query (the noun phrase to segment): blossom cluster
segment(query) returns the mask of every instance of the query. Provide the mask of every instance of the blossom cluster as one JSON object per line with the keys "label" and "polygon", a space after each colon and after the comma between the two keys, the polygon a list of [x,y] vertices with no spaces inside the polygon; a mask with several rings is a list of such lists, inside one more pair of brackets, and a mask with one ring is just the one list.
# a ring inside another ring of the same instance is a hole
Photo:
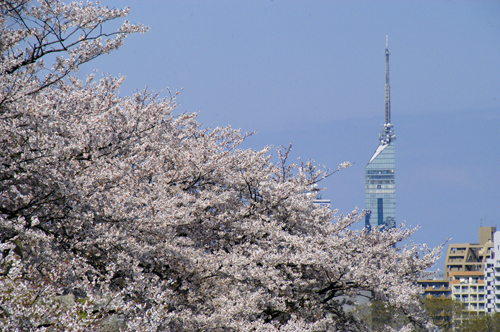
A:
{"label": "blossom cluster", "polygon": [[[97,3],[63,3],[57,0],[44,0],[37,5],[25,0],[2,0],[0,26],[1,43],[0,88],[0,321],[5,331],[30,330],[90,331],[112,323],[117,329],[135,331],[344,331],[366,330],[366,326],[344,309],[364,293],[404,312],[413,324],[427,324],[418,301],[419,288],[415,284],[416,279],[439,258],[439,250],[413,245],[396,246],[415,232],[401,227],[385,231],[354,231],[349,228],[363,216],[357,211],[336,217],[328,207],[315,206],[309,189],[332,173],[309,162],[288,165],[288,149],[281,149],[277,163],[272,160],[269,147],[257,150],[239,148],[248,135],[229,127],[203,128],[192,113],[174,115],[176,94],[163,98],[144,90],[123,98],[117,92],[124,78],[89,76],[85,82],[70,74],[81,64],[119,47],[126,35],[148,29],[125,22],[117,32],[106,33],[102,25],[112,19],[127,16],[128,10],[109,9]],[[53,53],[62,54],[49,68],[43,62]],[[334,172],[350,165],[343,162]]]}

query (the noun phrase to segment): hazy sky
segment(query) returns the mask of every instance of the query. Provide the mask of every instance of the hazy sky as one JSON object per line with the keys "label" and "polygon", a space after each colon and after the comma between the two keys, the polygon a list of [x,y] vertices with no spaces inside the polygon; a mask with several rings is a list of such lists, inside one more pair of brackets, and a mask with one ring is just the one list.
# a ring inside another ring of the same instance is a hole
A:
{"label": "hazy sky", "polygon": [[[230,125],[245,131],[259,131],[243,145],[257,150],[267,145],[293,145],[292,158],[313,159],[332,168],[347,159],[356,165],[321,182],[327,189],[322,195],[344,214],[364,205],[364,167],[378,145],[378,135],[384,120],[385,38],[389,35],[392,118],[396,135],[397,223],[421,227],[412,240],[434,246],[451,237],[451,243],[478,242],[478,226],[500,226],[500,1],[313,1],[267,0],[230,1],[102,0],[101,4],[113,7],[131,6],[130,22],[142,22],[152,28],[147,34],[130,36],[120,50],[96,60],[81,69],[81,76],[95,68],[104,73],[125,75],[127,79],[121,89],[122,95],[146,87],[158,91],[168,88],[172,91],[180,90],[177,113],[199,111],[199,120],[206,126]],[[436,267],[443,270],[443,259]]]}

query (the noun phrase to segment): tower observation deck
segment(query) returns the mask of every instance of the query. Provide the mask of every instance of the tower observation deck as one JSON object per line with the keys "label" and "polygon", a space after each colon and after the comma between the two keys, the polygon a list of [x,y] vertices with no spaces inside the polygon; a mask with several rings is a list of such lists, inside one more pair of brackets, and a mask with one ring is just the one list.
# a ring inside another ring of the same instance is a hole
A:
{"label": "tower observation deck", "polygon": [[379,138],[379,144],[365,168],[365,226],[370,229],[379,227],[382,229],[396,227],[395,214],[396,210],[395,163],[395,137],[391,116],[390,94],[389,71],[389,61],[388,36],[386,36],[385,63],[385,93],[384,104],[385,102],[384,123]]}

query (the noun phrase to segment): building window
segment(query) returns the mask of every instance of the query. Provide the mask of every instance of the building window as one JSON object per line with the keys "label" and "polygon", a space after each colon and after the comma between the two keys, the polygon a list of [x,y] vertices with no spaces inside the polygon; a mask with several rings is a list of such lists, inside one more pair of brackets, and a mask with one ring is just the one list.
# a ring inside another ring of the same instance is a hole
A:
{"label": "building window", "polygon": [[377,201],[377,209],[378,225],[383,225],[383,198],[378,198]]}

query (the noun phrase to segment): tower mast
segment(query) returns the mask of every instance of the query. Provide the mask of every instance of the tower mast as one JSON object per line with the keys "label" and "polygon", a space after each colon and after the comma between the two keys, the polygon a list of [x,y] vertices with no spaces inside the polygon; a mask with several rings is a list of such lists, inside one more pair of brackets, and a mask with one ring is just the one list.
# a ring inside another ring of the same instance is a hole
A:
{"label": "tower mast", "polygon": [[386,39],[385,60],[385,124],[389,124],[391,123],[390,114],[390,94],[389,73],[389,56],[390,54],[388,48],[388,35],[386,35]]}
{"label": "tower mast", "polygon": [[385,63],[385,99],[384,97],[385,105],[385,120],[382,131],[380,135],[381,144],[389,144],[394,138],[395,140],[395,135],[392,127],[391,118],[390,95],[389,70],[389,57],[390,53],[388,49],[388,35],[386,35]]}

